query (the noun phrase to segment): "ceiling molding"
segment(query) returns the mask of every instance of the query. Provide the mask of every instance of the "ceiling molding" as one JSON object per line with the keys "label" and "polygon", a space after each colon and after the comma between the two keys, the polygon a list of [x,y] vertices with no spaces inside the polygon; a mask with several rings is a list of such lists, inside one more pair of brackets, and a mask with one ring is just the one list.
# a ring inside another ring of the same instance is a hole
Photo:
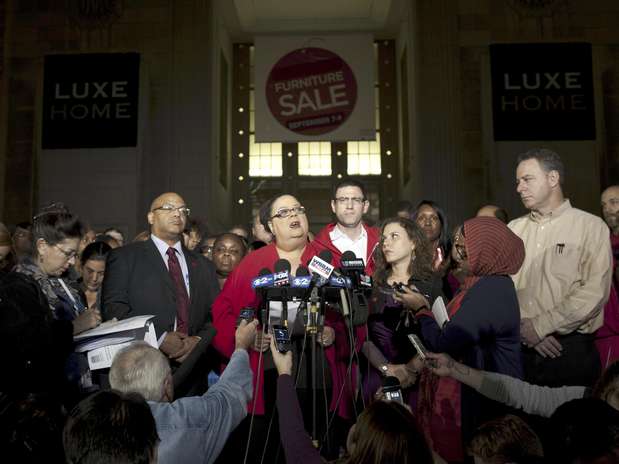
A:
{"label": "ceiling molding", "polygon": [[[291,33],[324,32],[329,31],[350,31],[371,32],[382,31],[386,28],[392,6],[398,0],[368,0],[362,1],[356,0],[340,1],[341,8],[333,8],[333,2],[338,0],[312,0],[310,5],[296,1],[289,1],[275,8],[276,2],[263,0],[234,0],[233,3],[241,30],[236,35]],[[309,13],[315,17],[308,16]]]}

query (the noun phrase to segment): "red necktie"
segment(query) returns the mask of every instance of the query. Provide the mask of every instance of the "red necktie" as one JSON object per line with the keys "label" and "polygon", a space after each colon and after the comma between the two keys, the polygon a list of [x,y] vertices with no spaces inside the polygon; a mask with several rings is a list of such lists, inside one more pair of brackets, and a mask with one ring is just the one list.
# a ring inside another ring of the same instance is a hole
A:
{"label": "red necktie", "polygon": [[189,299],[181,268],[174,248],[170,247],[167,251],[168,259],[168,269],[174,285],[176,295],[177,313],[177,331],[188,334],[189,306]]}

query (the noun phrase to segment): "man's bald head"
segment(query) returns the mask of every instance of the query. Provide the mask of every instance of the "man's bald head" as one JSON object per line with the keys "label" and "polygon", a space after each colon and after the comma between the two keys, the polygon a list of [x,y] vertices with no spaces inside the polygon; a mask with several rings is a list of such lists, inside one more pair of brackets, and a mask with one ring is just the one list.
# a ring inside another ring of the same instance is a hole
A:
{"label": "man's bald head", "polygon": [[612,185],[608,187],[602,192],[602,197],[604,197],[606,195],[619,195],[619,185]]}
{"label": "man's bald head", "polygon": [[147,216],[148,221],[151,226],[151,233],[171,246],[180,240],[188,218],[188,209],[182,197],[176,193],[172,192],[168,192],[158,196],[151,204],[151,208]]}
{"label": "man's bald head", "polygon": [[174,192],[167,192],[160,195],[153,200],[150,207],[150,211],[152,211],[156,208],[162,207],[165,204],[170,202],[175,203],[184,204],[184,200],[181,196]]}
{"label": "man's bald head", "polygon": [[615,235],[619,235],[619,185],[611,185],[602,192],[601,201],[602,213],[605,221],[613,233]]}

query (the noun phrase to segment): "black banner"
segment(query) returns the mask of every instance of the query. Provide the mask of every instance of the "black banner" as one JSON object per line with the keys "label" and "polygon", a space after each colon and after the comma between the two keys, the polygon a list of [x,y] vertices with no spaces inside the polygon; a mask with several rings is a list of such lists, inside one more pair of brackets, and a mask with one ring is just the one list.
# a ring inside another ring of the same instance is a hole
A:
{"label": "black banner", "polygon": [[595,140],[595,123],[592,66],[592,51],[591,44],[583,43],[540,43],[538,44],[495,44],[490,46],[493,106],[494,140],[499,141],[546,140]]}
{"label": "black banner", "polygon": [[42,149],[132,147],[137,145],[139,73],[140,57],[139,53],[117,53],[115,54],[92,54],[50,55],[45,57],[42,134]]}

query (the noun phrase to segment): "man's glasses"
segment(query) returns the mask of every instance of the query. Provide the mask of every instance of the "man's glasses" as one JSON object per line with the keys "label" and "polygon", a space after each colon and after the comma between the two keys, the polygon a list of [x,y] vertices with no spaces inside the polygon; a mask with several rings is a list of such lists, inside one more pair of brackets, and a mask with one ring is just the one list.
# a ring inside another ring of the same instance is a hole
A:
{"label": "man's glasses", "polygon": [[70,260],[74,258],[77,258],[78,254],[75,250],[73,250],[69,251],[65,250],[58,245],[57,244],[52,246],[54,247],[61,251],[67,260]]}
{"label": "man's glasses", "polygon": [[176,207],[172,205],[164,205],[153,209],[152,211],[156,211],[159,210],[167,213],[171,213],[175,211],[178,211],[181,215],[185,216],[189,216],[190,214],[190,208],[189,208],[185,206]]}
{"label": "man's glasses", "polygon": [[365,199],[361,197],[338,197],[334,199],[336,200],[335,201],[340,204],[347,204],[350,202],[352,202],[354,206],[355,205],[360,205],[364,203]]}
{"label": "man's glasses", "polygon": [[271,219],[276,218],[286,218],[293,214],[294,213],[295,214],[304,215],[306,211],[305,207],[301,206],[295,206],[297,207],[287,208],[282,208],[277,211],[277,213],[272,216]]}

